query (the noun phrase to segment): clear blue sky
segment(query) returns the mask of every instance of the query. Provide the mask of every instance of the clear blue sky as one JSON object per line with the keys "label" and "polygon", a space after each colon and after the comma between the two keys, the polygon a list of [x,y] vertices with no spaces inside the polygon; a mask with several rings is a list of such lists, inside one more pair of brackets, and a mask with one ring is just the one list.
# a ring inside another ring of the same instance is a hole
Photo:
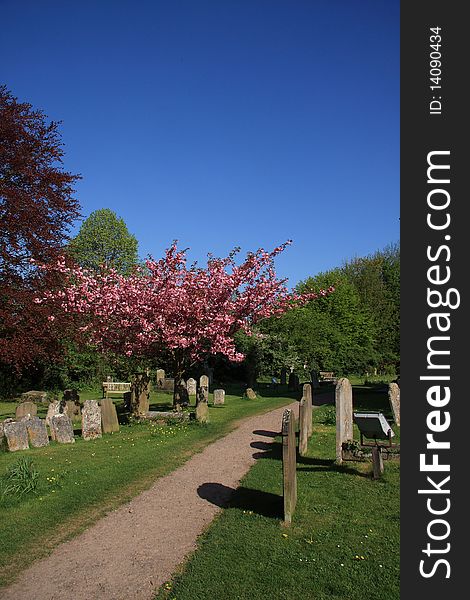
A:
{"label": "clear blue sky", "polygon": [[0,0],[0,53],[1,79],[15,96],[43,110],[51,120],[61,120],[66,169],[84,176],[76,191],[85,217],[98,208],[110,208],[123,218],[139,242],[139,254],[159,257],[174,238],[184,247],[190,247],[189,258],[204,263],[207,252],[222,256],[238,245],[245,252],[262,246],[269,249],[290,238],[295,242],[277,261],[278,272],[293,285],[310,275],[338,266],[346,259],[369,254],[399,240],[399,0],[143,0],[40,0]]}

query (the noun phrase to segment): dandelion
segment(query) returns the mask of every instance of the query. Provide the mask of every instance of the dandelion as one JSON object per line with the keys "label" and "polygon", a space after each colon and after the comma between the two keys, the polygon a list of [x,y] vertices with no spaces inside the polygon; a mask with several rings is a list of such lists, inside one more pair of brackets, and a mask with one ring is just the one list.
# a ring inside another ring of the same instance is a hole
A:
{"label": "dandelion", "polygon": [[284,533],[282,535],[283,538],[287,538],[288,536],[288,534]]}

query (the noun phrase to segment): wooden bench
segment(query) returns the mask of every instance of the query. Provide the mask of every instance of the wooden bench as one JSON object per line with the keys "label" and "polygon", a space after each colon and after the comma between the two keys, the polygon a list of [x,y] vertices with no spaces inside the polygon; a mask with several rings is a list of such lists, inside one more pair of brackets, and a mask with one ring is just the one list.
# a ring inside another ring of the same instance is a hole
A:
{"label": "wooden bench", "polygon": [[126,392],[131,391],[131,382],[111,382],[107,381],[102,383],[103,393],[103,398],[108,398],[110,394],[117,394],[122,395]]}

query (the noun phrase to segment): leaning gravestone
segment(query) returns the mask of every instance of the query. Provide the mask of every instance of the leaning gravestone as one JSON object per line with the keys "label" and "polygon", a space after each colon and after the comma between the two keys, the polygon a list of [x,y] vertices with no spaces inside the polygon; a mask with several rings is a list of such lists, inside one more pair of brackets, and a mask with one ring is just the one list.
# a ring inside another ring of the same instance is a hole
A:
{"label": "leaning gravestone", "polygon": [[205,423],[209,422],[209,414],[208,403],[204,401],[200,401],[196,406],[195,412],[196,420],[201,423]]}
{"label": "leaning gravestone", "polygon": [[199,387],[197,399],[197,404],[201,402],[206,403],[208,402],[209,390],[209,379],[207,375],[201,375],[199,383]]}
{"label": "leaning gravestone", "polygon": [[28,436],[26,426],[25,420],[15,421],[8,419],[4,421],[4,437],[5,435],[8,450],[12,452],[20,450],[25,450],[29,448]]}
{"label": "leaning gravestone", "polygon": [[112,400],[112,399],[102,399],[100,403],[101,409],[101,419],[102,429],[103,433],[110,433],[119,431],[119,423],[116,408]]}
{"label": "leaning gravestone", "polygon": [[225,395],[225,391],[222,389],[215,389],[213,393],[214,405],[223,405],[224,403]]}
{"label": "leaning gravestone", "polygon": [[82,436],[85,441],[102,437],[101,422],[101,409],[96,400],[85,400],[82,412]]}
{"label": "leaning gravestone", "polygon": [[197,383],[195,379],[191,378],[189,378],[186,385],[188,394],[190,396],[195,396],[197,392]]}
{"label": "leaning gravestone", "polygon": [[285,409],[282,418],[282,448],[283,470],[283,492],[284,514],[284,521],[287,526],[291,523],[297,500],[296,454],[295,418],[292,409]]}
{"label": "leaning gravestone", "polygon": [[49,445],[49,438],[46,426],[45,421],[36,416],[32,416],[24,419],[31,447],[43,447]]}
{"label": "leaning gravestone", "polygon": [[400,387],[395,383],[393,382],[388,385],[388,396],[392,411],[395,423],[398,426],[400,426]]}
{"label": "leaning gravestone", "polygon": [[19,420],[29,415],[32,416],[37,416],[37,407],[35,403],[27,401],[28,402],[23,402],[18,405],[16,409],[16,420]]}
{"label": "leaning gravestone", "polygon": [[353,439],[353,413],[352,390],[352,386],[347,378],[340,378],[337,382],[335,390],[336,418],[336,459],[339,465],[342,463],[342,444],[347,441]]}
{"label": "leaning gravestone", "polygon": [[63,414],[53,415],[50,421],[51,437],[53,439],[59,443],[63,443],[66,444],[75,442],[73,431],[72,423],[70,419],[67,415]]}
{"label": "leaning gravestone", "polygon": [[251,388],[247,388],[244,393],[244,396],[249,399],[252,400],[257,398],[255,391]]}

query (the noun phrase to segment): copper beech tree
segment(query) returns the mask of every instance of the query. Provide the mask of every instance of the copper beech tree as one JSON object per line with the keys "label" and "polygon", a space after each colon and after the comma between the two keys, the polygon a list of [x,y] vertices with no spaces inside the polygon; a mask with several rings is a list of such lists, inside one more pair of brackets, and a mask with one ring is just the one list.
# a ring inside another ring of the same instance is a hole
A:
{"label": "copper beech tree", "polygon": [[73,186],[79,177],[62,170],[63,149],[57,122],[48,123],[43,112],[33,109],[30,104],[18,102],[4,86],[0,87],[0,361],[19,370],[37,361],[50,358],[52,353],[59,348],[55,327],[48,319],[44,308],[32,302],[34,298],[42,289],[53,287],[54,274],[38,270],[31,264],[31,259],[44,263],[54,260],[62,249],[69,226],[79,215],[79,204],[73,197]]}
{"label": "copper beech tree", "polygon": [[[152,355],[163,348],[170,354],[175,381],[179,382],[188,367],[212,354],[220,353],[236,362],[244,358],[236,349],[233,335],[239,328],[251,335],[253,325],[263,318],[277,315],[327,293],[331,290],[301,295],[288,292],[284,281],[277,278],[274,267],[274,258],[285,249],[290,241],[269,252],[262,249],[249,253],[241,264],[236,263],[237,248],[227,258],[215,258],[210,255],[206,267],[187,266],[186,251],[179,250],[175,241],[161,260],[148,259],[144,268],[136,268],[129,277],[110,269],[99,273],[67,265],[64,260],[44,268],[60,274],[65,282],[63,290],[49,292],[36,299],[37,304],[49,307],[51,322],[62,312],[76,318],[81,334],[86,334],[88,341],[101,350],[128,355]],[[174,403],[178,403],[178,386],[175,386]]]}

